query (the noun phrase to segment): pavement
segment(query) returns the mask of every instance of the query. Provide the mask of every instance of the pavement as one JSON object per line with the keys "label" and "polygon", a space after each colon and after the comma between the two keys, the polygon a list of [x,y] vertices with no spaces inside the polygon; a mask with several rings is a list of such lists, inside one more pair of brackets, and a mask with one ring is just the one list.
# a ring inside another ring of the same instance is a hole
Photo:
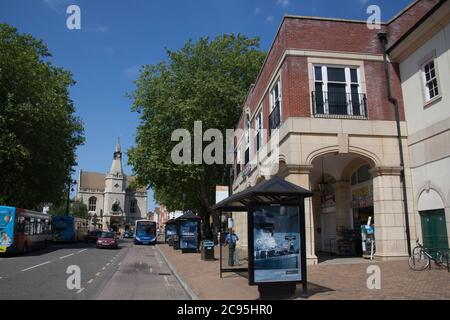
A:
{"label": "pavement", "polygon": [[[360,258],[341,258],[325,257],[320,264],[313,266],[308,266],[308,295],[307,300],[359,300],[432,299],[450,299],[450,273],[445,270],[434,267],[430,270],[419,272],[410,270],[406,260],[382,262],[367,260]],[[199,253],[182,254],[178,249],[177,251],[165,244],[159,244],[159,248],[180,276],[198,297],[203,300],[254,300],[259,298],[257,287],[249,287],[246,273],[225,273],[221,279],[219,273],[219,257],[217,245],[215,249],[216,261],[202,261]],[[372,266],[379,267],[381,278],[380,289],[368,289],[367,283],[369,278],[372,274],[368,268]],[[295,298],[301,300],[302,286],[298,284]],[[226,268],[226,258],[223,263]]]}

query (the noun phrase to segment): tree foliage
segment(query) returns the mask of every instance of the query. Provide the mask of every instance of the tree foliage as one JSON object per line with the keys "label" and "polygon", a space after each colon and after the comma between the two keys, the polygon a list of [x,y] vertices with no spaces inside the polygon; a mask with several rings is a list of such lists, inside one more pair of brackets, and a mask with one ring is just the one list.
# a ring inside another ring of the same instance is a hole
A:
{"label": "tree foliage", "polygon": [[[216,185],[227,185],[227,165],[221,165],[175,165],[171,160],[171,151],[177,143],[171,141],[172,132],[176,129],[188,129],[194,142],[194,121],[202,121],[203,132],[211,128],[219,129],[225,138],[225,130],[234,128],[242,112],[242,104],[250,86],[255,80],[266,55],[259,48],[259,39],[246,37],[239,34],[219,36],[212,40],[208,38],[201,38],[197,42],[189,41],[178,51],[167,51],[168,60],[158,64],[144,66],[136,83],[136,89],[130,96],[133,100],[133,110],[139,113],[141,121],[137,130],[136,145],[128,151],[129,163],[134,167],[138,183],[153,188],[157,201],[166,205],[169,210],[191,210],[202,214],[209,221],[211,204],[214,199]],[[224,138],[224,151],[226,142]]]}
{"label": "tree foliage", "polygon": [[[75,201],[70,201],[69,208],[69,215],[72,216],[81,218],[85,219],[89,218],[88,209],[87,205],[82,202],[83,201],[77,200],[73,200]],[[67,203],[63,200],[57,205],[52,206],[49,210],[49,215],[56,216],[63,216],[67,214]]]}
{"label": "tree foliage", "polygon": [[19,34],[16,29],[6,24],[0,24],[0,204],[4,204],[32,209],[39,207],[43,202],[58,202],[67,188],[71,167],[76,164],[75,159],[76,147],[83,143],[83,126],[79,118],[74,115],[74,107],[69,95],[69,87],[75,83],[70,72],[54,66],[48,60],[51,56],[45,44],[29,35]]}

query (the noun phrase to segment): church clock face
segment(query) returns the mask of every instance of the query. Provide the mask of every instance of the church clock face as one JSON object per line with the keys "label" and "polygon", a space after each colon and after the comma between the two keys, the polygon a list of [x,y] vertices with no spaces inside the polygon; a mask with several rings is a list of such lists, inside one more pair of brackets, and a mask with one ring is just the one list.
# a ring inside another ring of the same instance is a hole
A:
{"label": "church clock face", "polygon": [[116,189],[119,188],[119,184],[116,183],[114,186]]}

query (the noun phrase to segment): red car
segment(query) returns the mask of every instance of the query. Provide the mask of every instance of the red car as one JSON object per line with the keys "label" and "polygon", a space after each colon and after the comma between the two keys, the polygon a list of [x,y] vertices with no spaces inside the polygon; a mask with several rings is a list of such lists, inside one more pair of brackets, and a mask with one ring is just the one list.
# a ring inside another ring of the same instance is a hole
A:
{"label": "red car", "polygon": [[116,236],[114,232],[102,232],[99,236],[97,240],[97,245],[96,243],[97,248],[113,248],[118,249],[118,241]]}

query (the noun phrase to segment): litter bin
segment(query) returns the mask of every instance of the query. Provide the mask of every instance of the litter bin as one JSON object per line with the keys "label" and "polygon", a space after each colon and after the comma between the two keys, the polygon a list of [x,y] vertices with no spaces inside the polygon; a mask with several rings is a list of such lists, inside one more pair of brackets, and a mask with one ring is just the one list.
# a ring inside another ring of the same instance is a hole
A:
{"label": "litter bin", "polygon": [[206,261],[211,260],[215,260],[214,253],[214,242],[209,240],[205,240],[201,242],[201,259]]}

